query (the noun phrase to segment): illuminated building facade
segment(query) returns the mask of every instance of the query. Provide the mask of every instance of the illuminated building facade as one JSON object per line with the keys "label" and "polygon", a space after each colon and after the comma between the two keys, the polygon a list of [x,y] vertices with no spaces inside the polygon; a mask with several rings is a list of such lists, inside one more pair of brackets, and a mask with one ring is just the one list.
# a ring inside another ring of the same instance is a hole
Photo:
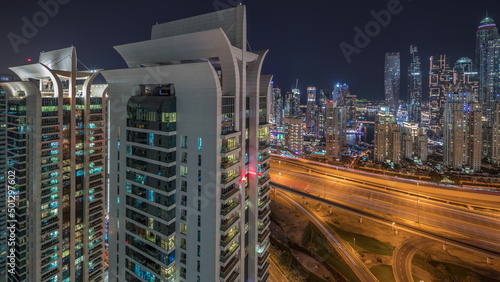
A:
{"label": "illuminated building facade", "polygon": [[500,165],[500,102],[495,102],[493,108],[493,121],[492,126],[491,157],[491,162],[496,165]]}
{"label": "illuminated building facade", "polygon": [[14,273],[7,273],[7,281],[104,281],[104,245],[105,192],[106,178],[105,140],[106,132],[106,85],[91,85],[98,72],[90,71],[76,71],[77,60],[75,47],[63,49],[40,53],[39,62],[11,68],[23,81],[0,83],[0,87],[5,91],[7,112],[7,171],[14,171],[18,198],[15,203],[15,254],[16,262],[12,268]]}
{"label": "illuminated building facade", "polygon": [[346,111],[346,107],[338,105],[336,102],[327,102],[326,105],[326,156],[331,159],[336,159],[340,158],[345,148],[346,144],[346,133],[347,125],[346,121],[347,117]]}
{"label": "illuminated building facade", "polygon": [[312,136],[316,136],[317,130],[317,124],[316,113],[317,109],[316,102],[316,88],[314,87],[308,87],[306,92],[307,96],[306,120],[306,123],[307,133]]}
{"label": "illuminated building facade", "polygon": [[481,104],[475,102],[465,101],[460,97],[464,93],[458,93],[459,95],[454,94],[449,94],[445,107],[445,115],[444,144],[443,148],[444,156],[444,161],[447,166],[453,169],[458,170],[467,168],[473,171],[480,171],[481,167],[482,149],[482,113]]}
{"label": "illuminated building facade", "polygon": [[273,88],[272,91],[271,99],[270,116],[270,122],[276,129],[281,130],[282,130],[283,126],[283,117],[284,111],[283,106],[284,106],[282,93],[280,88]]}
{"label": "illuminated building facade", "polygon": [[385,64],[384,68],[385,74],[384,82],[385,90],[385,100],[387,104],[391,109],[391,112],[395,113],[398,109],[399,105],[400,93],[400,52],[391,52],[385,54]]}
{"label": "illuminated building facade", "polygon": [[420,57],[418,54],[418,50],[416,46],[412,45],[410,47],[410,54],[412,59],[408,71],[408,119],[410,122],[419,123],[421,122],[422,94],[422,78]]}
{"label": "illuminated building facade", "polygon": [[407,159],[418,159],[423,161],[427,161],[428,149],[428,139],[424,133],[423,127],[420,127],[418,123],[405,122],[401,128],[402,130],[402,145],[403,157]]}
{"label": "illuminated building facade", "polygon": [[110,182],[110,257],[109,280],[115,281],[267,281],[269,277],[269,189],[270,131],[268,102],[271,90],[271,76],[263,76],[260,72],[267,51],[247,52],[245,5],[229,9],[152,26],[152,39],[114,47],[128,64],[128,69],[104,71],[103,75],[109,83],[110,111]]}
{"label": "illuminated building facade", "polygon": [[385,162],[389,161],[395,163],[399,163],[401,159],[402,146],[401,137],[401,126],[395,122],[396,120],[393,114],[389,112],[389,109],[382,109],[378,114],[375,121],[374,152],[374,157],[375,161],[381,162]]}
{"label": "illuminated building facade", "polygon": [[445,107],[447,90],[453,82],[453,71],[450,67],[446,55],[439,55],[435,56],[431,56],[430,59],[429,86],[430,117],[430,128],[438,132],[442,132],[444,121],[443,114]]}

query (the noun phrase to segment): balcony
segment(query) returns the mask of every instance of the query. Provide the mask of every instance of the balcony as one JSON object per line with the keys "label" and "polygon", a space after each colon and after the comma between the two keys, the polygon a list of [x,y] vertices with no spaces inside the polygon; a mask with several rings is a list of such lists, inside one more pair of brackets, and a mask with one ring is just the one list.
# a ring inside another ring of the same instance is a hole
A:
{"label": "balcony", "polygon": [[221,153],[223,154],[227,154],[237,150],[241,148],[241,145],[239,144],[235,144],[233,145],[229,145],[225,146],[223,145],[221,149]]}
{"label": "balcony", "polygon": [[263,163],[265,164],[259,165],[259,170],[258,168],[259,173],[264,173],[268,171],[271,167],[268,163]]}
{"label": "balcony", "polygon": [[239,250],[239,244],[238,242],[234,242],[229,249],[224,252],[221,252],[220,257],[220,262],[223,264],[232,258],[235,253]]}
{"label": "balcony", "polygon": [[259,278],[263,278],[267,273],[268,275],[268,269],[270,264],[271,263],[267,262],[261,267],[259,267],[259,269],[258,274]]}
{"label": "balcony", "polygon": [[226,235],[221,235],[221,243],[220,241],[221,250],[222,250],[226,249],[229,245],[237,236],[240,232],[237,228],[230,230],[228,234]]}
{"label": "balcony", "polygon": [[270,223],[270,219],[268,216],[263,222],[259,222],[258,225],[258,229],[259,233],[260,233],[266,230]]}
{"label": "balcony", "polygon": [[240,274],[238,270],[235,271],[226,279],[222,281],[228,282],[232,282],[236,281]]}
{"label": "balcony", "polygon": [[241,161],[237,158],[232,160],[226,159],[228,158],[223,158],[221,162],[221,167],[223,170],[228,169],[235,165],[239,163]]}
{"label": "balcony", "polygon": [[271,146],[270,142],[266,141],[260,141],[259,144],[258,148],[260,151],[264,151],[270,148]]}
{"label": "balcony", "polygon": [[239,201],[235,200],[227,204],[223,204],[221,208],[221,213],[220,211],[221,216],[225,217],[226,216],[233,210],[238,206],[239,206]]}
{"label": "balcony", "polygon": [[231,228],[240,218],[240,216],[236,213],[230,218],[221,222],[221,225],[220,230],[222,235],[225,235],[225,232]]}
{"label": "balcony", "polygon": [[270,189],[271,189],[269,185],[264,185],[266,186],[262,186],[259,190],[259,197],[263,197],[267,195],[269,193]]}
{"label": "balcony", "polygon": [[270,197],[267,197],[267,198],[260,200],[259,199],[259,203],[258,205],[259,209],[264,208],[270,201]]}
{"label": "balcony", "polygon": [[231,174],[223,173],[221,176],[221,184],[223,187],[224,188],[230,185],[234,181],[238,179],[239,178],[239,174],[237,173]]}
{"label": "balcony", "polygon": [[[221,267],[220,273],[220,277],[223,278],[229,277],[229,275],[236,265],[238,265],[239,261],[239,259],[237,258],[233,258],[227,266],[223,267]],[[228,281],[230,281],[229,278]]]}
{"label": "balcony", "polygon": [[234,195],[238,193],[239,190],[238,185],[232,185],[234,186],[224,189],[223,188],[223,192],[221,195],[221,199],[223,202],[221,203],[225,203],[228,200]]}
{"label": "balcony", "polygon": [[267,207],[263,210],[260,210],[258,213],[258,218],[261,220],[265,218],[269,215],[271,210],[269,209],[271,208]]}
{"label": "balcony", "polygon": [[270,159],[271,157],[272,156],[268,153],[261,153],[260,155],[259,153],[258,162],[262,164],[264,162]]}
{"label": "balcony", "polygon": [[259,181],[258,179],[259,185],[263,185],[269,182],[270,178],[270,177],[267,173],[266,175],[259,177]]}
{"label": "balcony", "polygon": [[270,233],[270,229],[268,229],[263,233],[258,235],[258,242],[261,243],[262,243],[269,237]]}
{"label": "balcony", "polygon": [[267,262],[268,258],[269,258],[270,254],[269,250],[267,250],[259,256],[258,260],[258,264],[261,265],[266,262]]}

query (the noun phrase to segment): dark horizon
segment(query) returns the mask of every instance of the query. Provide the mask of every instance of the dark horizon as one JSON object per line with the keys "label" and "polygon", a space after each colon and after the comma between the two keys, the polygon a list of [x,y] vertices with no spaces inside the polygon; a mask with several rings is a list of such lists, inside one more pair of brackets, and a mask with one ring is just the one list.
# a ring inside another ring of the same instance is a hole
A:
{"label": "dark horizon", "polygon": [[[376,3],[366,0],[334,2],[312,1],[307,4],[285,1],[268,2],[260,0],[242,2],[247,6],[249,50],[271,49],[264,63],[263,73],[274,75],[275,86],[282,88],[283,92],[289,91],[298,78],[300,91],[304,97],[306,87],[314,86],[318,89],[331,89],[336,82],[348,83],[351,91],[360,98],[380,100],[384,97],[383,83],[384,79],[383,65],[385,52],[401,52],[401,99],[407,99],[407,69],[410,62],[409,44],[417,45],[421,57],[423,77],[423,99],[428,100],[427,84],[428,79],[429,57],[436,54],[447,54],[451,65],[461,57],[475,58],[475,33],[480,22],[487,14],[500,24],[500,2],[491,0],[477,0],[471,8],[470,1],[435,1],[390,0]],[[37,1],[29,4],[10,0],[3,4],[5,14],[0,30],[5,39],[0,43],[2,54],[0,73],[10,74],[8,67],[26,64],[28,57],[37,62],[39,52],[75,46],[79,56],[79,69],[114,69],[127,67],[113,46],[150,39],[151,25],[215,11],[237,5],[235,0],[219,0],[203,2],[188,0],[181,3],[160,3],[150,0],[143,0],[140,4],[121,1],[120,5],[94,0],[79,2],[68,0],[51,0],[40,2],[53,4],[43,8]],[[367,24],[371,27],[372,36],[362,49],[355,46],[356,26],[364,31]],[[339,45],[347,44],[359,49],[351,55],[349,64]],[[40,27],[35,26],[36,31],[23,34],[23,27],[27,21],[32,23],[35,15]],[[375,15],[380,15],[383,26],[375,27],[372,22],[376,21]],[[390,20],[384,17],[385,13],[379,11],[392,9]],[[17,41],[17,46],[11,45],[10,40]]]}

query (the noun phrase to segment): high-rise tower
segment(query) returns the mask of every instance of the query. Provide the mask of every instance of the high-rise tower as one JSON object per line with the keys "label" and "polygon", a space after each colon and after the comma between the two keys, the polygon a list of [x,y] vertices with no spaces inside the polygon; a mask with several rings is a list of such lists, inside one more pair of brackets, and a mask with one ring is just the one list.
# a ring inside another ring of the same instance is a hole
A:
{"label": "high-rise tower", "polygon": [[110,111],[109,143],[110,175],[110,281],[267,281],[269,264],[269,189],[270,130],[268,101],[271,89],[271,76],[262,76],[260,71],[267,51],[247,52],[245,5],[229,9],[153,26],[151,40],[114,47],[128,64],[128,69],[105,71],[103,75],[109,83]]}
{"label": "high-rise tower", "polygon": [[391,112],[396,113],[398,109],[399,105],[400,93],[400,52],[391,52],[385,54],[385,68],[384,66],[385,74],[384,84],[385,86],[385,99],[387,103],[391,108]]}
{"label": "high-rise tower", "polygon": [[478,69],[479,81],[479,102],[483,104],[483,114],[491,118],[491,109],[488,109],[488,102],[490,99],[488,96],[487,85],[488,69],[488,40],[493,36],[498,36],[498,30],[494,21],[492,18],[486,17],[480,23],[476,32],[476,62],[475,64]]}
{"label": "high-rise tower", "polygon": [[408,71],[408,117],[410,122],[419,123],[421,122],[422,91],[422,78],[420,57],[418,54],[418,50],[416,46],[412,45],[410,47],[411,62]]}
{"label": "high-rise tower", "polygon": [[453,71],[450,67],[446,55],[430,56],[429,88],[430,114],[430,127],[437,132],[441,132],[444,122],[443,115],[445,106],[447,90],[453,83]]}
{"label": "high-rise tower", "polygon": [[7,173],[13,176],[9,189],[17,197],[12,203],[15,210],[10,218],[18,221],[9,223],[13,228],[9,230],[15,240],[9,251],[17,259],[15,263],[7,264],[8,281],[104,281],[104,238],[106,163],[105,154],[106,118],[106,85],[91,85],[98,72],[76,70],[77,61],[75,47],[40,53],[39,62],[11,68],[23,81],[0,83],[0,87],[5,91],[7,107]]}
{"label": "high-rise tower", "polygon": [[308,87],[307,90],[307,98],[306,119],[306,127],[309,135],[311,135],[315,136],[316,134],[317,123],[316,116],[316,108],[317,110],[316,101],[316,88],[314,87]]}

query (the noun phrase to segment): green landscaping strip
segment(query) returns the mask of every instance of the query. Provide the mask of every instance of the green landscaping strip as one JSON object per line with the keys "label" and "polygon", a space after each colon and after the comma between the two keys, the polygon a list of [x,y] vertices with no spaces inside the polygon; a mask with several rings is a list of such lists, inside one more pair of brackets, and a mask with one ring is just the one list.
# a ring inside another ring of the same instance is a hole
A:
{"label": "green landscaping strip", "polygon": [[392,245],[382,242],[378,240],[361,234],[349,232],[339,228],[333,224],[329,222],[329,226],[343,239],[348,242],[352,245],[354,244],[354,237],[356,242],[356,249],[362,248],[364,250],[369,253],[375,254],[392,256],[394,248]]}
{"label": "green landscaping strip", "polygon": [[395,282],[395,277],[394,279],[393,273],[392,266],[388,265],[378,265],[371,267],[370,270],[376,277],[379,281],[390,282]]}

